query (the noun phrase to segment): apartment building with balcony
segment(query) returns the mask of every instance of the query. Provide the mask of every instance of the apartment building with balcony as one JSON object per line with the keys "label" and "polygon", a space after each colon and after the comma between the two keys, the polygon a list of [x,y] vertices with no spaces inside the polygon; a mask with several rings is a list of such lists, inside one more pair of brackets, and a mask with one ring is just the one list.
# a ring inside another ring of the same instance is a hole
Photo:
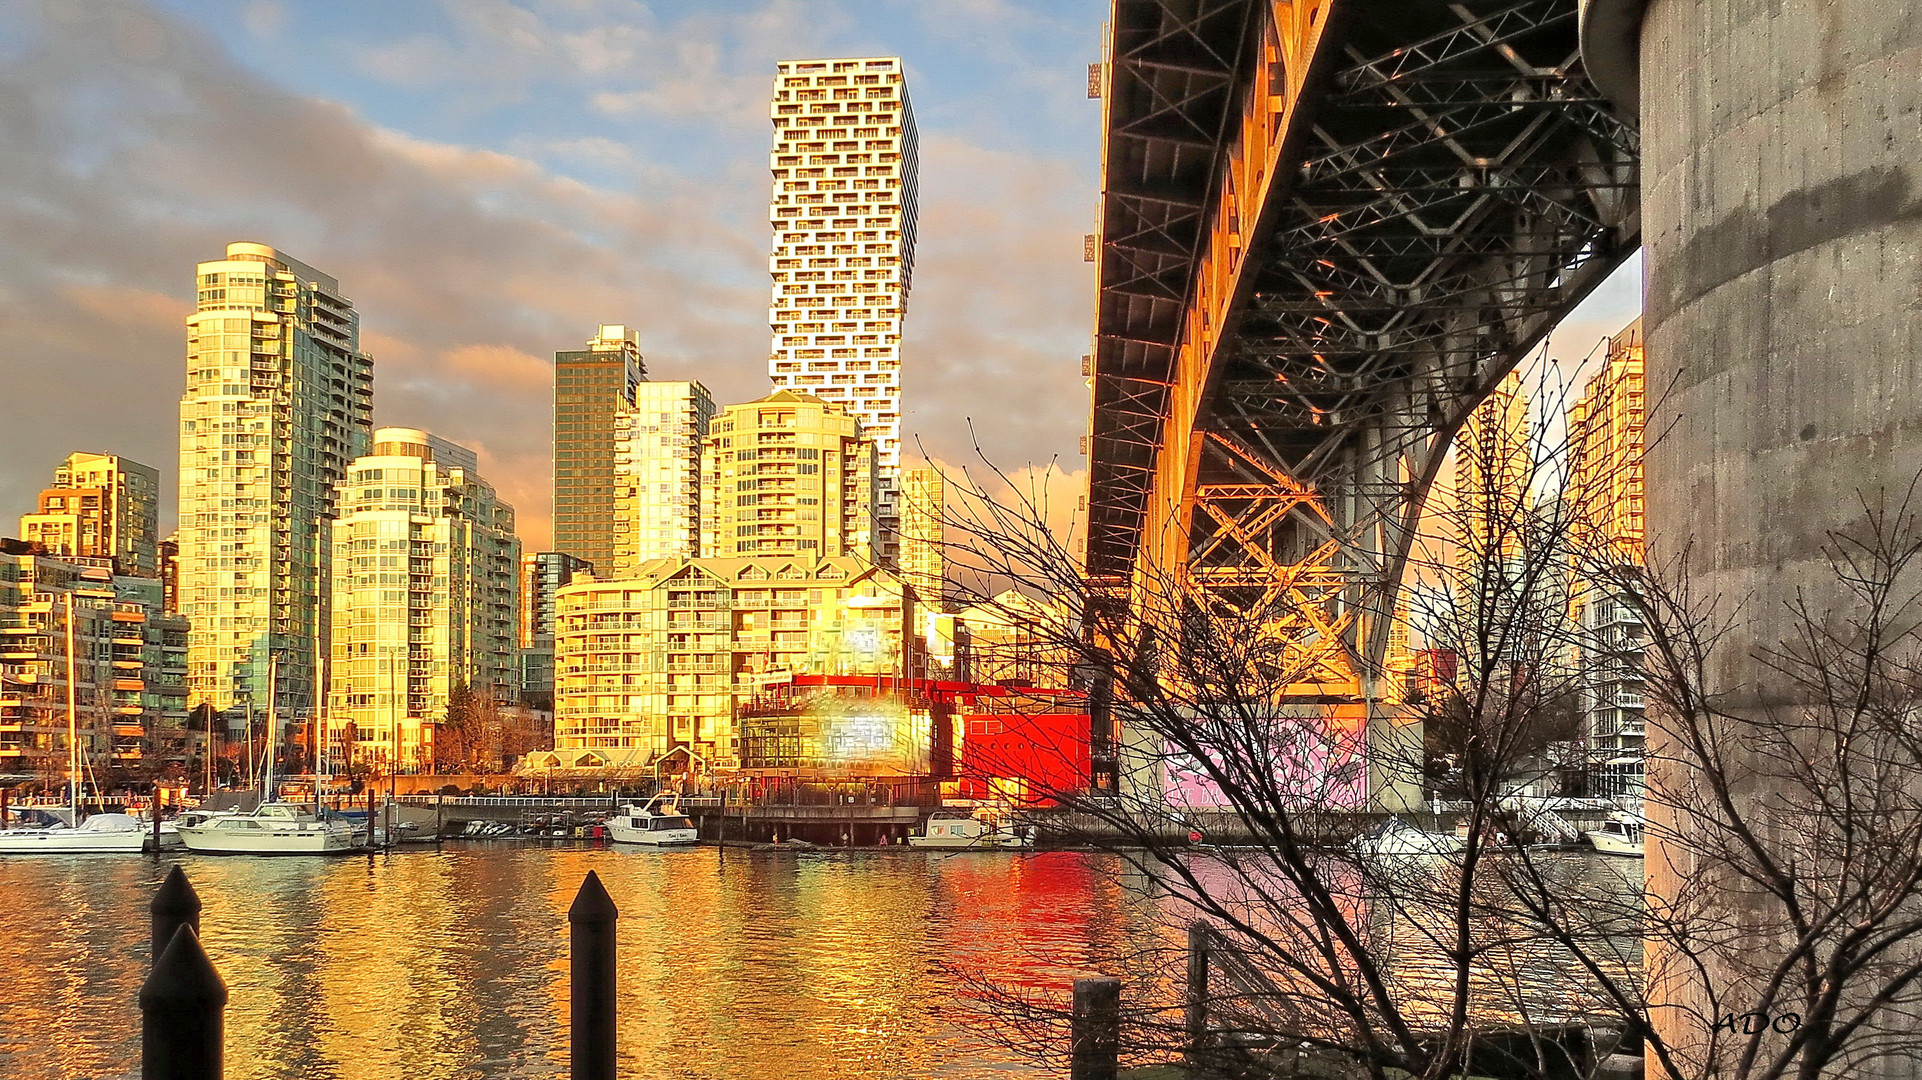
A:
{"label": "apartment building with balcony", "polygon": [[117,573],[150,578],[158,574],[158,517],[159,475],[156,469],[119,456],[75,451],[55,468],[52,485],[39,493],[36,512],[21,517],[19,538],[42,544],[53,557],[111,558]]}
{"label": "apartment building with balcony", "polygon": [[519,698],[522,705],[545,712],[552,712],[554,689],[554,634],[557,599],[560,589],[572,583],[576,576],[591,576],[591,567],[584,561],[561,552],[523,553],[520,564],[519,647],[517,655]]}
{"label": "apartment building with balcony", "polygon": [[940,610],[945,574],[944,525],[945,519],[945,483],[941,471],[931,464],[907,470],[902,475],[900,510],[901,527],[898,566],[903,576],[915,591],[923,609],[931,611]]}
{"label": "apartment building with balcony", "polygon": [[186,619],[164,612],[161,582],[156,578],[112,574],[113,559],[109,556],[54,558],[24,540],[0,540],[0,772],[64,778],[67,766],[69,610],[72,628],[73,705],[83,758],[103,780],[120,770],[125,776],[189,762],[201,747],[186,725]]}
{"label": "apartment building with balcony", "polygon": [[359,348],[357,314],[334,278],[264,244],[233,243],[222,259],[198,264],[196,311],[187,317],[186,391],[180,401],[178,608],[189,620],[189,705],[208,704],[238,723],[244,709],[266,710],[269,657],[277,658],[276,705],[282,718],[310,711],[315,700],[327,631],[325,566],[338,484],[349,461],[370,451],[373,360]]}
{"label": "apartment building with balcony", "polygon": [[897,574],[859,558],[794,559],[770,556],[657,561],[626,580],[579,582],[560,591],[556,628],[555,714],[556,752],[585,751],[616,767],[645,768],[682,750],[711,769],[739,765],[738,707],[767,684],[797,674],[910,676],[913,599]]}
{"label": "apartment building with balcony", "polygon": [[613,578],[629,577],[642,564],[661,559],[690,559],[700,555],[703,456],[716,406],[710,392],[697,381],[640,382],[634,388],[632,405],[616,417],[614,461],[614,528],[612,564],[599,567],[599,576]]}
{"label": "apartment building with balcony", "polygon": [[1608,797],[1633,796],[1642,791],[1645,719],[1642,653],[1647,637],[1633,592],[1644,562],[1645,373],[1641,323],[1639,318],[1610,339],[1602,365],[1567,412],[1569,455],[1568,515],[1578,563],[1573,572],[1590,579],[1577,586],[1574,615],[1580,627],[1577,663],[1582,677],[1582,723],[1595,793]]}
{"label": "apartment building with balcony", "polygon": [[432,766],[435,727],[444,721],[454,688],[461,686],[504,703],[512,700],[517,679],[520,552],[513,511],[480,476],[473,451],[415,428],[380,428],[374,434],[372,453],[354,460],[339,488],[341,515],[333,528],[331,656],[326,721],[329,757],[415,772]]}
{"label": "apartment building with balcony", "polygon": [[759,400],[723,408],[712,423],[705,451],[706,476],[702,491],[702,558],[785,556],[807,560],[848,556],[875,562],[878,527],[875,446],[862,435],[858,421],[832,403],[813,395],[783,390]]}
{"label": "apartment building with balcony", "polygon": [[770,160],[773,188],[769,218],[773,227],[770,370],[774,390],[797,390],[831,401],[856,418],[876,447],[878,554],[891,563],[896,556],[901,438],[902,331],[911,284],[918,196],[918,138],[900,57],[787,60],[778,63],[770,110],[775,138]]}

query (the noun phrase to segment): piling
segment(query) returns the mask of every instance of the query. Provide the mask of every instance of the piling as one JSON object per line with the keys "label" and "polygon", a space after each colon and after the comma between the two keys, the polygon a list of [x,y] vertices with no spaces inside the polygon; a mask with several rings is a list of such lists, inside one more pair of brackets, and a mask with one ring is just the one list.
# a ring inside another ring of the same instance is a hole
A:
{"label": "piling", "polygon": [[168,945],[172,942],[180,926],[190,926],[197,936],[200,929],[200,916],[203,905],[181,867],[175,863],[150,903],[152,955],[151,964],[157,966]]}
{"label": "piling", "polygon": [[1078,979],[1074,984],[1071,1024],[1071,1057],[1070,1080],[1118,1080],[1120,1037],[1120,979],[1103,977]]}
{"label": "piling", "polygon": [[570,935],[571,1080],[614,1080],[616,1073],[616,926],[619,912],[594,871],[588,871],[568,914]]}
{"label": "piling", "polygon": [[223,1073],[224,1011],[229,992],[200,945],[192,924],[181,924],[140,990],[139,1001],[142,1013],[142,1080],[220,1080]]}
{"label": "piling", "polygon": [[1208,1039],[1207,1006],[1209,976],[1211,927],[1207,923],[1198,921],[1189,924],[1187,938],[1188,942],[1184,1024],[1185,1028],[1184,1063],[1191,1069],[1200,1069],[1206,1056]]}

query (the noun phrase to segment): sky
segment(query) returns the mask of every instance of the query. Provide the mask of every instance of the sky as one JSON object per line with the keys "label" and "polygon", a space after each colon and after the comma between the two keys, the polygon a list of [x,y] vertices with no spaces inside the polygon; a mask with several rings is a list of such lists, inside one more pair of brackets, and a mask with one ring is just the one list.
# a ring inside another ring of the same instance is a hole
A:
{"label": "sky", "polygon": [[[1093,267],[1082,261],[1081,237],[1095,228],[1100,172],[1100,102],[1086,99],[1086,64],[1099,60],[1106,0],[419,0],[13,0],[0,5],[0,518],[5,533],[71,449],[122,454],[161,470],[164,529],[172,526],[177,414],[195,266],[239,239],[270,244],[336,278],[361,315],[361,346],[375,357],[375,423],[421,427],[476,449],[484,475],[517,510],[527,550],[549,544],[552,353],[581,347],[600,322],[638,326],[651,377],[700,380],[724,403],[767,393],[770,94],[777,59],[901,55],[921,137],[921,216],[904,340],[904,438],[939,462],[967,463],[978,445],[1007,470],[1053,469],[1080,483],[1088,395],[1079,372],[1094,313]],[[1549,351],[1572,365],[1636,313],[1639,262],[1616,276],[1556,334]]]}

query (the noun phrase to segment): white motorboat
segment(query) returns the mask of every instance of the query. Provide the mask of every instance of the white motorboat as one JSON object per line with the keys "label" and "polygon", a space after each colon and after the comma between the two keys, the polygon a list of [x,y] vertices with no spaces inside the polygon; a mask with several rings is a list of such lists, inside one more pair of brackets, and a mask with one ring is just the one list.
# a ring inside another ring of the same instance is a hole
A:
{"label": "white motorboat", "polygon": [[136,817],[120,813],[103,813],[84,818],[77,827],[57,818],[44,827],[0,830],[0,854],[43,853],[141,852],[151,840],[151,828]]}
{"label": "white motorboat", "polygon": [[670,846],[694,844],[699,841],[699,834],[693,822],[678,810],[675,799],[669,795],[658,795],[644,805],[624,805],[619,814],[608,817],[604,823],[609,837],[613,842],[656,846]]}
{"label": "white motorboat", "polygon": [[1645,820],[1639,816],[1623,812],[1610,814],[1599,830],[1588,831],[1584,834],[1598,853],[1633,857],[1645,857],[1644,834]]}
{"label": "white motorboat", "polygon": [[343,854],[359,849],[359,835],[345,819],[330,814],[317,816],[308,806],[276,802],[263,804],[250,813],[214,814],[194,822],[179,824],[178,831],[189,851],[216,854]]}
{"label": "white motorboat", "polygon": [[1364,855],[1377,856],[1428,856],[1452,854],[1461,850],[1465,840],[1454,835],[1425,831],[1396,817],[1390,817],[1381,827],[1369,834],[1357,838],[1353,843],[1353,849]]}
{"label": "white motorboat", "polygon": [[1032,848],[1034,843],[1032,831],[1023,827],[1007,825],[993,814],[969,813],[952,810],[937,810],[928,819],[921,834],[907,837],[906,843],[911,847],[944,850],[1011,850]]}

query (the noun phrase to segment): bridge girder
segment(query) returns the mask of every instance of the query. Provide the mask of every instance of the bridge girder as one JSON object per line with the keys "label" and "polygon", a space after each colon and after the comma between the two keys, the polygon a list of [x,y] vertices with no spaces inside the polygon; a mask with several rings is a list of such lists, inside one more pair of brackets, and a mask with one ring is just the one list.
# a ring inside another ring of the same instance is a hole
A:
{"label": "bridge girder", "polygon": [[1637,136],[1585,78],[1578,48],[1575,0],[1116,0],[1110,25],[1087,561],[1090,578],[1112,595],[1181,578],[1208,594],[1265,606],[1283,597],[1297,614],[1302,669],[1371,699],[1419,510],[1455,430],[1501,378],[1639,244]]}

